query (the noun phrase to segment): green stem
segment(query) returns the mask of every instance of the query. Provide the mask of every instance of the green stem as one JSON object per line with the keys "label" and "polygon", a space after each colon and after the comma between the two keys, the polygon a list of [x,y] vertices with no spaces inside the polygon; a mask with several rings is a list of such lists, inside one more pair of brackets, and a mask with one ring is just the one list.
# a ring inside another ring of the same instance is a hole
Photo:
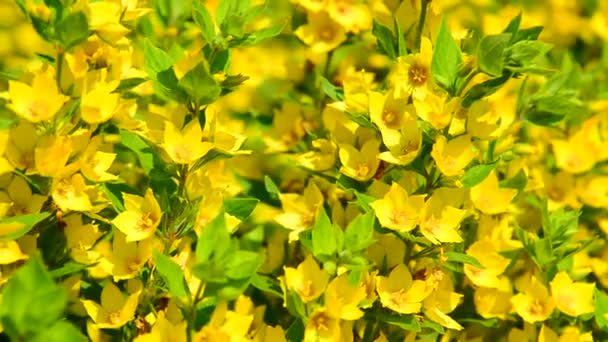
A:
{"label": "green stem", "polygon": [[61,85],[61,77],[65,56],[65,54],[63,48],[58,46],[57,48],[56,69],[56,77],[57,87],[59,91],[59,92],[63,93]]}
{"label": "green stem", "polygon": [[192,331],[195,326],[195,322],[197,317],[196,307],[199,302],[203,287],[203,282],[201,281],[198,286],[195,294],[194,297],[190,297],[190,306],[189,319],[187,333],[187,339],[188,341],[192,341]]}
{"label": "green stem", "polygon": [[431,0],[421,0],[421,11],[416,31],[415,49],[419,51],[420,49],[422,33],[426,19],[428,5],[430,1]]}

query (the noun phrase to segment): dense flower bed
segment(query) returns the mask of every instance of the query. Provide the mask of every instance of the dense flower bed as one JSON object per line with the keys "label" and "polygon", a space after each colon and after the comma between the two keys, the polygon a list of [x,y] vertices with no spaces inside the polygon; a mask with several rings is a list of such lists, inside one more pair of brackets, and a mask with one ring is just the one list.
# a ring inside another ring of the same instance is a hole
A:
{"label": "dense flower bed", "polygon": [[244,341],[608,341],[608,1],[400,0],[187,0],[0,0],[0,340],[27,341]]}

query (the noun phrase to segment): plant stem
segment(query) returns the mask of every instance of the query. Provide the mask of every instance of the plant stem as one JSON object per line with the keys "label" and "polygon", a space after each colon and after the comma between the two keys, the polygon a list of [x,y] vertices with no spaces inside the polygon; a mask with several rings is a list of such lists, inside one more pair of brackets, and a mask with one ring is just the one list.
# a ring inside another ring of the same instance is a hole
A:
{"label": "plant stem", "polygon": [[415,49],[419,51],[420,49],[422,33],[426,19],[427,10],[430,0],[421,0],[421,10],[416,31]]}

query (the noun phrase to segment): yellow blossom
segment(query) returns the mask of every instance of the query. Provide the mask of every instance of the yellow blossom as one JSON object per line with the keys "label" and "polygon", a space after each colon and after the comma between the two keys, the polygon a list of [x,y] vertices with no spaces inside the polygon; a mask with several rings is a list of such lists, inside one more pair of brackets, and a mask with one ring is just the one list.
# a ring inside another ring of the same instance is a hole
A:
{"label": "yellow blossom", "polygon": [[312,147],[316,150],[312,150],[299,155],[296,159],[300,165],[306,168],[317,171],[324,171],[333,167],[336,162],[337,146],[331,140],[323,139],[317,139],[312,142]]}
{"label": "yellow blossom", "polygon": [[311,315],[305,327],[304,336],[304,342],[327,342],[340,341],[341,330],[340,327],[340,320],[331,316],[325,309],[319,309]]}
{"label": "yellow blossom", "polygon": [[360,181],[367,181],[373,177],[379,167],[380,161],[378,158],[380,142],[375,139],[370,139],[364,143],[360,150],[349,144],[340,144],[339,155],[342,166],[339,171],[347,176]]}
{"label": "yellow blossom", "polygon": [[401,263],[392,269],[388,277],[380,276],[376,276],[376,289],[380,298],[382,305],[396,312],[403,314],[410,314],[420,312],[422,306],[422,302],[429,294],[424,281],[420,280],[413,280],[412,276],[409,270],[405,265]]}
{"label": "yellow blossom", "polygon": [[530,279],[526,280],[522,287],[522,291],[511,298],[512,307],[523,320],[529,323],[544,321],[551,315],[555,308],[555,301],[550,295],[548,290],[536,277],[532,276]]}
{"label": "yellow blossom", "polygon": [[9,81],[9,96],[11,100],[11,108],[20,116],[31,122],[38,122],[52,119],[62,107],[69,98],[59,92],[54,75],[54,70],[49,68],[45,71],[41,71],[35,74],[31,86],[25,83],[17,81]]}
{"label": "yellow blossom", "polygon": [[80,108],[81,118],[86,122],[90,124],[97,124],[105,122],[112,118],[117,108],[120,94],[114,91],[120,82],[116,81],[112,81],[110,82],[97,82],[90,86],[88,91],[81,96]]}
{"label": "yellow blossom", "polygon": [[16,241],[10,240],[4,241],[0,240],[0,265],[4,265],[11,264],[18,261],[28,259],[28,255],[23,253],[19,245]]}
{"label": "yellow blossom", "polygon": [[306,303],[312,301],[319,297],[324,292],[329,280],[329,275],[325,270],[321,270],[311,254],[309,254],[302,263],[299,264],[297,268],[284,267],[285,277],[284,275],[285,284],[289,290],[295,291],[305,304]]}
{"label": "yellow blossom", "polygon": [[31,189],[26,180],[18,176],[10,176],[10,181],[4,190],[0,191],[0,203],[6,204],[1,217],[8,216],[18,216],[28,214],[39,213],[47,197],[39,194],[33,194]]}
{"label": "yellow blossom", "polygon": [[329,16],[341,25],[345,30],[356,34],[362,31],[370,29],[372,25],[372,17],[368,6],[364,3],[351,0],[327,0],[329,1],[326,8]]}
{"label": "yellow blossom", "polygon": [[62,211],[74,210],[75,211],[87,211],[93,209],[89,195],[90,187],[85,184],[84,179],[80,173],[75,173],[70,176],[66,176],[58,179],[56,177],[53,181],[52,191],[52,197],[55,202]]}
{"label": "yellow blossom", "polygon": [[507,315],[511,312],[511,298],[513,295],[512,285],[508,277],[499,277],[500,282],[498,288],[479,287],[475,289],[474,298],[475,307],[479,315],[485,318],[492,318],[496,317],[502,319],[506,319]]}
{"label": "yellow blossom", "polygon": [[[420,52],[418,53],[400,57],[397,60],[396,67],[392,76],[392,82],[395,89],[395,97],[400,98],[405,98],[411,95],[416,100],[420,100],[419,106],[423,105],[427,95],[427,89],[431,81],[431,76],[432,44],[430,39],[422,36]],[[446,123],[443,127],[447,126]]]}
{"label": "yellow blossom", "polygon": [[284,213],[275,216],[275,220],[280,224],[286,228],[292,230],[289,237],[290,241],[294,241],[298,239],[299,233],[312,227],[315,222],[319,208],[321,209],[324,197],[315,182],[310,181],[304,190],[302,195],[296,194],[279,194]]}
{"label": "yellow blossom", "polygon": [[422,132],[418,125],[417,120],[412,116],[407,116],[402,120],[400,133],[395,145],[387,145],[389,151],[380,153],[379,158],[389,163],[399,165],[406,165],[412,162],[418,155],[422,146]]}
{"label": "yellow blossom", "polygon": [[114,231],[114,236],[112,246],[112,252],[108,259],[111,265],[111,273],[113,276],[115,281],[132,278],[136,276],[143,266],[152,256],[153,238],[149,238],[145,240],[133,242],[128,242],[125,235],[119,231]]}
{"label": "yellow blossom", "polygon": [[162,214],[160,207],[151,188],[148,188],[144,197],[123,193],[123,197],[125,206],[125,210],[116,217],[112,222],[116,227],[126,235],[126,241],[129,242],[142,240],[148,238],[153,234],[160,222]]}
{"label": "yellow blossom", "polygon": [[350,285],[347,274],[342,274],[331,281],[327,287],[324,296],[325,302],[329,315],[336,318],[347,320],[355,320],[359,319],[363,316],[363,312],[359,308],[359,303],[363,301],[366,297],[366,290],[364,286],[352,286]]}
{"label": "yellow blossom", "polygon": [[173,161],[178,164],[190,164],[205,156],[214,146],[214,144],[203,140],[203,134],[198,120],[193,120],[185,126],[181,132],[177,129],[173,123],[169,121],[165,121],[165,125],[163,147],[171,159]]}
{"label": "yellow blossom", "polygon": [[448,200],[441,194],[434,194],[426,201],[421,211],[419,228],[422,234],[434,244],[453,242],[461,242],[462,238],[458,233],[457,229],[459,228],[461,222],[467,214],[466,210],[457,208],[450,205]]}
{"label": "yellow blossom", "polygon": [[35,155],[35,161],[36,169],[42,176],[51,177],[57,176],[59,172],[62,172],[69,159],[72,149],[70,140],[66,137],[62,136],[47,136],[40,139],[34,151]]}
{"label": "yellow blossom", "polygon": [[498,180],[495,171],[491,171],[489,175],[479,184],[471,188],[471,194],[470,192],[471,200],[475,207],[485,214],[494,215],[506,212],[509,210],[510,203],[517,194],[517,190],[513,189],[499,188]]}
{"label": "yellow blossom", "polygon": [[449,126],[454,112],[458,109],[459,103],[459,98],[454,98],[449,101],[445,95],[439,95],[428,92],[425,97],[424,100],[422,100],[415,98],[413,104],[419,117],[425,121],[431,124],[431,126],[437,130],[441,130]]}
{"label": "yellow blossom", "polygon": [[175,324],[166,318],[164,312],[160,312],[150,332],[138,336],[132,341],[137,342],[187,342],[187,337],[186,331],[188,322],[184,321]]}
{"label": "yellow blossom", "polygon": [[464,264],[464,271],[466,275],[475,285],[491,288],[498,288],[501,283],[499,276],[501,275],[509,264],[509,260],[496,252],[496,249],[492,242],[488,240],[479,240],[475,242],[467,249],[466,254],[471,256],[478,260],[483,267],[482,269],[469,264]]}
{"label": "yellow blossom", "polygon": [[394,182],[389,191],[384,198],[376,200],[370,204],[379,220],[381,225],[386,228],[402,232],[412,231],[418,224],[419,214],[424,204],[425,195],[418,195],[408,196],[406,190],[397,183]]}
{"label": "yellow blossom", "polygon": [[447,176],[459,176],[464,174],[464,169],[478,154],[478,152],[472,144],[469,135],[462,135],[448,141],[443,135],[439,135],[436,140],[432,150],[431,155],[435,161],[440,171]]}
{"label": "yellow blossom", "polygon": [[64,232],[66,239],[66,246],[70,251],[72,258],[79,263],[87,264],[96,260],[91,260],[97,253],[90,250],[102,235],[97,226],[97,225],[91,223],[87,224],[83,224],[81,214],[73,214],[64,218],[65,225]]}
{"label": "yellow blossom", "polygon": [[346,40],[346,33],[343,27],[332,19],[326,12],[309,12],[307,18],[307,24],[299,27],[295,30],[294,34],[306,44],[310,47],[313,52],[318,53],[322,53],[330,51],[337,47]]}
{"label": "yellow blossom", "polygon": [[81,300],[87,313],[99,328],[104,329],[117,329],[128,323],[133,317],[138,304],[139,292],[126,296],[111,282],[110,282],[102,289],[100,304],[92,300]]}
{"label": "yellow blossom", "polygon": [[551,292],[557,308],[562,312],[571,316],[577,316],[594,312],[594,308],[593,293],[596,285],[592,283],[574,282],[565,271],[558,272],[550,283]]}

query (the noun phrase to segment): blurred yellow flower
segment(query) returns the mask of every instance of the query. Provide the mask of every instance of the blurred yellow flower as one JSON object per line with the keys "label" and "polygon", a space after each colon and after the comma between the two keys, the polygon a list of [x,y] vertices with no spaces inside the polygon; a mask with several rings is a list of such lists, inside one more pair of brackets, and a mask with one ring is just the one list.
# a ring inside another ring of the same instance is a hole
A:
{"label": "blurred yellow flower", "polygon": [[422,302],[430,293],[427,289],[424,281],[420,280],[413,280],[412,276],[409,270],[405,265],[401,263],[392,269],[388,277],[380,276],[376,276],[376,288],[381,302],[383,306],[401,314],[410,314],[420,312],[422,307]]}
{"label": "blurred yellow flower", "polygon": [[516,196],[518,191],[516,189],[500,188],[498,182],[497,176],[495,171],[491,171],[489,175],[479,184],[471,188],[470,195],[471,200],[476,208],[485,214],[492,215],[503,213],[508,211],[512,200]]}
{"label": "blurred yellow flower", "polygon": [[112,224],[125,234],[127,242],[139,241],[150,237],[155,231],[160,222],[162,215],[160,207],[151,188],[147,188],[144,197],[126,193],[122,193],[125,207],[125,211],[121,212],[117,217],[112,220]]}
{"label": "blurred yellow flower", "polygon": [[418,225],[419,215],[421,210],[424,205],[424,201],[425,195],[418,195],[408,196],[406,190],[397,183],[393,182],[392,186],[384,198],[376,200],[370,204],[374,211],[380,223],[383,227],[401,232],[407,232],[412,230]]}
{"label": "blurred yellow flower", "polygon": [[287,288],[297,293],[304,303],[311,302],[323,294],[329,281],[329,275],[326,271],[321,269],[315,260],[313,256],[309,254],[296,268],[284,267],[285,276],[284,277],[285,284]]}
{"label": "blurred yellow flower", "polygon": [[585,314],[594,312],[594,306],[593,295],[595,287],[595,283],[574,282],[565,270],[558,272],[550,283],[551,292],[557,308],[562,312],[566,314],[574,317]]}
{"label": "blurred yellow flower", "polygon": [[61,93],[57,87],[53,69],[49,68],[47,70],[37,72],[34,76],[31,86],[25,83],[17,81],[9,81],[9,94],[11,101],[10,107],[21,117],[31,122],[38,122],[52,119],[62,107],[69,98]]}
{"label": "blurred yellow flower", "polygon": [[435,161],[440,171],[447,176],[459,176],[464,174],[465,167],[478,155],[478,151],[473,145],[469,136],[467,135],[462,135],[447,141],[446,137],[442,135],[439,135],[434,143],[431,155]]}
{"label": "blurred yellow flower", "polygon": [[118,329],[132,320],[138,304],[139,292],[126,296],[112,282],[108,282],[101,292],[100,304],[92,300],[81,300],[87,313],[95,323],[98,328],[103,329]]}

